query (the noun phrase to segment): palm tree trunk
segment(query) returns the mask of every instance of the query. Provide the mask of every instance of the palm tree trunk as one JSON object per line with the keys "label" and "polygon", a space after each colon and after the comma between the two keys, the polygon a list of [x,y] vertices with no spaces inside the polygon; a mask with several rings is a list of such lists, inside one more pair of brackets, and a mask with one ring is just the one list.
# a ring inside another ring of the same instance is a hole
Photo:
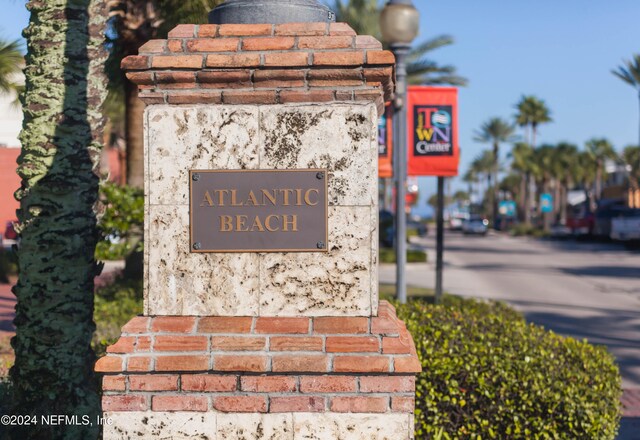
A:
{"label": "palm tree trunk", "polygon": [[[101,410],[93,370],[95,356],[90,345],[95,326],[93,322],[93,280],[101,268],[93,257],[98,237],[96,207],[98,196],[98,175],[103,123],[101,111],[105,95],[105,81],[101,74],[105,59],[103,47],[106,13],[104,0],[50,0],[29,2],[30,24],[24,32],[28,50],[26,57],[23,130],[20,135],[22,151],[18,161],[18,173],[22,179],[21,189],[15,193],[22,208],[18,211],[20,240],[18,254],[20,270],[18,282],[14,289],[17,299],[15,324],[16,334],[12,341],[16,358],[10,374],[13,383],[12,414],[28,414],[39,417],[50,414],[89,416],[94,421]],[[42,425],[10,428],[9,439],[96,439],[100,428],[95,425]],[[97,34],[90,37],[89,29]]]}
{"label": "palm tree trunk", "polygon": [[[545,233],[550,231],[552,212],[544,212],[546,213],[542,213],[543,219],[543,225]],[[542,184],[543,193],[547,193],[550,192],[549,185],[549,178],[545,177]]]}
{"label": "palm tree trunk", "polygon": [[561,187],[561,197],[560,216],[560,220],[561,224],[566,225],[567,221],[568,194],[569,189],[571,185],[569,181],[565,181]]}
{"label": "palm tree trunk", "polygon": [[137,188],[142,188],[144,185],[144,155],[143,132],[143,117],[145,105],[138,97],[138,90],[136,85],[125,79],[125,92],[126,112],[125,117],[126,131],[127,177],[127,184]]}
{"label": "palm tree trunk", "polygon": [[525,213],[524,217],[526,226],[531,226],[531,211],[533,204],[532,196],[535,194],[531,191],[532,181],[530,173],[526,173],[526,181],[525,204]]}
{"label": "palm tree trunk", "polygon": [[602,179],[602,165],[600,160],[598,160],[597,165],[596,173],[595,190],[595,197],[597,201],[599,201],[601,197]]}
{"label": "palm tree trunk", "polygon": [[526,200],[526,196],[527,192],[526,187],[527,185],[526,174],[523,173],[521,176],[518,198],[518,206],[519,204],[518,211],[518,217],[520,221],[525,221]]}
{"label": "palm tree trunk", "polygon": [[559,219],[562,209],[561,195],[562,189],[560,180],[556,179],[554,181],[554,201],[553,205],[554,209],[553,214],[553,222],[555,222]]}
{"label": "palm tree trunk", "polygon": [[536,146],[536,135],[537,135],[536,131],[536,127],[533,123],[532,126],[532,141],[531,145],[534,150]]}

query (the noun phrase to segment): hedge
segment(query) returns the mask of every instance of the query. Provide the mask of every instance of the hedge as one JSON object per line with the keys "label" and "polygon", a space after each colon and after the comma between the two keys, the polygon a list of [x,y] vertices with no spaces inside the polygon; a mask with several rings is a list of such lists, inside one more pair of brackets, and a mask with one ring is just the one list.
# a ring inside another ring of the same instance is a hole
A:
{"label": "hedge", "polygon": [[397,304],[398,314],[413,335],[423,368],[416,384],[416,439],[425,439],[615,439],[620,416],[621,381],[619,371],[612,357],[604,348],[558,335],[539,326],[527,323],[517,312],[502,303],[489,303],[445,297],[443,306],[417,301],[404,305]]}

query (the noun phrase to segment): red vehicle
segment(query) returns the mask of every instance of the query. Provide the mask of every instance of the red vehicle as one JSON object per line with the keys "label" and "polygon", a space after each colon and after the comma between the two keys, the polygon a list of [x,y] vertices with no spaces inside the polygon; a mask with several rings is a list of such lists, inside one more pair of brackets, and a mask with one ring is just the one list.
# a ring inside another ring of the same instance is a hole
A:
{"label": "red vehicle", "polygon": [[578,191],[569,191],[568,196],[566,227],[571,230],[572,235],[577,236],[581,236],[592,235],[594,229],[595,219],[594,214],[591,212],[587,195],[584,191],[580,190]]}
{"label": "red vehicle", "polygon": [[7,221],[6,226],[4,234],[4,239],[11,240],[17,240],[18,237],[13,225],[14,225],[14,221]]}

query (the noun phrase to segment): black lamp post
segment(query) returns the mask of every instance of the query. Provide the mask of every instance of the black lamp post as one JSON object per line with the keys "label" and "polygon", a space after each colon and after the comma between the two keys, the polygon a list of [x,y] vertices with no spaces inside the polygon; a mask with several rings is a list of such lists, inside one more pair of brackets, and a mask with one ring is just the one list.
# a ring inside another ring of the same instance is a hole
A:
{"label": "black lamp post", "polygon": [[407,298],[405,272],[406,264],[406,212],[405,208],[407,167],[407,118],[405,102],[406,102],[407,86],[406,58],[411,48],[411,43],[418,34],[419,24],[419,13],[410,0],[390,0],[383,9],[380,18],[380,25],[383,38],[389,45],[396,58],[396,91],[394,101],[393,137],[394,153],[394,178],[396,189],[395,199],[396,211],[396,293],[399,301],[405,303]]}

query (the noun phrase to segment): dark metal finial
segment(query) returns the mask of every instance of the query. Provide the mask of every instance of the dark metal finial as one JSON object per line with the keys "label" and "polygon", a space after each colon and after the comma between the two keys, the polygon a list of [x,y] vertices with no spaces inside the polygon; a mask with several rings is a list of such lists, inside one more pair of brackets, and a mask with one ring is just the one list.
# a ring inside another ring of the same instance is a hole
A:
{"label": "dark metal finial", "polygon": [[327,7],[314,0],[229,0],[213,9],[209,14],[209,24],[246,24],[269,23],[276,24],[302,22],[335,22],[335,14]]}

